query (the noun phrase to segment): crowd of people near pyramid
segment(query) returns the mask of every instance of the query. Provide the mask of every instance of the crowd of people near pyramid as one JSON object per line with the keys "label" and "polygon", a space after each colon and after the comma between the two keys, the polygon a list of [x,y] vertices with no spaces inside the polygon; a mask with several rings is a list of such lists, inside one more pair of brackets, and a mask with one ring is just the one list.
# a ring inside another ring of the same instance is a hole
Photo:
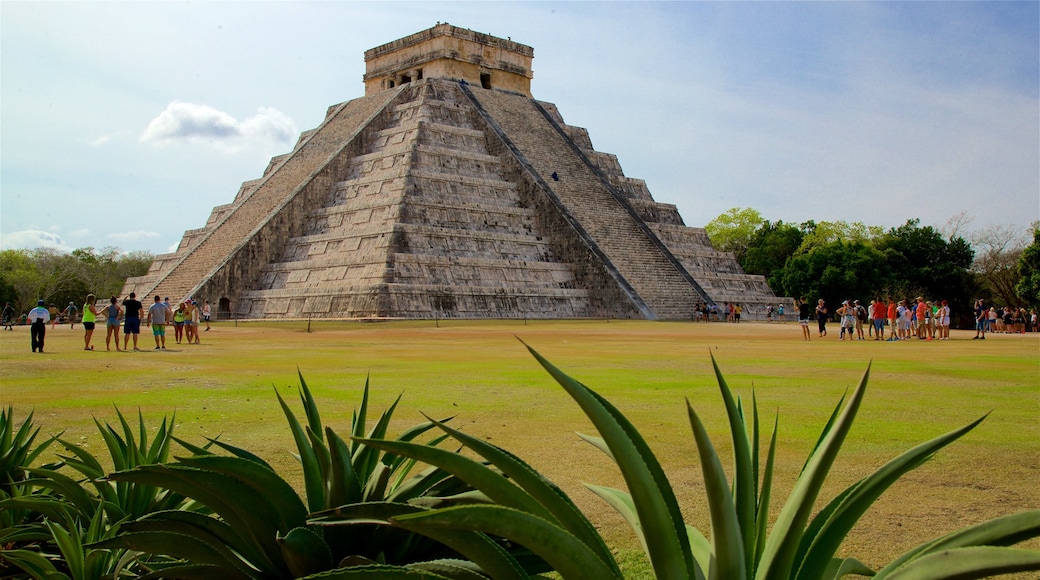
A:
{"label": "crowd of people near pyramid", "polygon": [[[44,353],[47,325],[53,330],[58,324],[69,324],[71,330],[79,320],[84,330],[84,351],[94,351],[92,340],[96,325],[104,324],[106,328],[106,350],[111,350],[113,339],[116,351],[128,351],[132,340],[132,351],[139,351],[139,335],[142,324],[151,329],[155,345],[154,350],[166,350],[166,329],[172,327],[176,344],[200,344],[200,324],[206,325],[204,331],[210,331],[211,307],[207,299],[201,307],[194,299],[189,298],[179,303],[176,308],[171,305],[168,297],[162,299],[156,294],[153,304],[147,307],[137,299],[134,292],[121,301],[115,296],[110,297],[108,305],[99,305],[94,294],[88,294],[81,310],[72,302],[60,312],[52,303],[48,309],[43,299],[37,301],[37,306],[19,318],[17,323],[30,325],[30,345],[33,352]],[[2,320],[4,329],[10,331],[16,323],[15,311],[8,302],[3,309]],[[120,345],[120,334],[122,334],[122,349]]]}
{"label": "crowd of people near pyramid", "polygon": [[[839,325],[839,340],[903,341],[908,340],[948,340],[950,336],[951,308],[947,300],[928,301],[919,296],[912,301],[890,298],[887,302],[878,298],[865,305],[858,300],[846,300],[838,307],[832,311],[823,299],[819,299],[815,307],[803,297],[795,301],[803,341],[811,340],[811,322],[816,321],[818,339],[828,336],[827,324],[836,321]],[[1028,332],[1040,332],[1036,311],[1023,308],[989,306],[980,298],[975,304],[974,315],[976,336],[972,339],[984,339],[986,333],[1024,334]]]}

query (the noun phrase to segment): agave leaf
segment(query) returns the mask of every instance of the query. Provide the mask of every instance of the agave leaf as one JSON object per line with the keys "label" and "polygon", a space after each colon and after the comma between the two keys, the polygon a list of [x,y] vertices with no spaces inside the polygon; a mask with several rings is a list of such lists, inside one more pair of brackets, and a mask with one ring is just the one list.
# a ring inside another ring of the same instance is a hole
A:
{"label": "agave leaf", "polygon": [[600,437],[593,436],[577,432],[576,434],[582,439],[594,446],[605,454],[613,461],[617,463],[605,440]]}
{"label": "agave leaf", "polygon": [[[176,542],[183,536],[191,537],[208,546],[223,557],[225,564],[233,567],[243,574],[251,575],[257,571],[238,554],[248,553],[248,545],[228,524],[216,518],[194,512],[182,510],[166,510],[150,514],[138,520],[124,523],[121,529],[124,533],[153,532],[169,534],[166,539]],[[156,545],[159,554],[167,554],[171,552]],[[87,545],[91,548],[104,546],[104,542]],[[118,541],[119,535],[113,540]]]}
{"label": "agave leaf", "polygon": [[785,580],[792,574],[794,561],[805,525],[812,512],[816,498],[850,428],[864,396],[870,370],[869,365],[845,408],[835,421],[811,456],[780,513],[766,542],[762,557],[756,570],[755,580]]}
{"label": "agave leaf", "polygon": [[377,501],[385,498],[387,494],[387,487],[392,473],[391,468],[385,462],[379,462],[376,466],[365,485],[361,493],[363,499],[369,501]]}
{"label": "agave leaf", "polygon": [[[113,473],[107,477],[117,481],[129,481],[151,485],[160,485],[197,501],[217,513],[239,534],[252,542],[242,545],[245,557],[260,569],[285,573],[284,562],[272,560],[271,556],[279,552],[275,539],[278,532],[295,526],[279,527],[277,520],[285,520],[271,504],[266,495],[238,479],[213,471],[199,469],[181,465],[145,465],[132,470]],[[230,461],[245,461],[234,458],[210,456],[212,458]],[[202,459],[206,456],[191,459]]]}
{"label": "agave leaf", "polygon": [[207,450],[209,446],[215,446],[226,451],[236,457],[254,462],[273,471],[274,469],[271,465],[260,457],[249,451],[239,447],[231,445],[214,438],[207,438],[210,444],[202,453],[194,453],[194,455],[213,455],[215,454]]}
{"label": "agave leaf", "polygon": [[[358,444],[353,450],[352,463],[360,481],[366,481],[371,477],[380,461],[380,451],[363,444]],[[384,439],[394,412],[401,399],[400,394],[392,405],[382,413],[376,424],[367,435],[367,439]],[[360,442],[356,438],[355,443]]]}
{"label": "agave leaf", "polygon": [[85,555],[78,528],[73,533],[54,520],[44,520],[44,524],[50,532],[62,556],[72,578],[77,579],[84,577],[84,565]]}
{"label": "agave leaf", "polygon": [[741,535],[741,524],[720,459],[711,442],[706,429],[687,399],[687,407],[689,419],[696,443],[704,479],[712,527],[712,544],[714,559],[714,566],[709,572],[709,578],[739,579],[748,577],[744,551],[745,542]]}
{"label": "agave leaf", "polygon": [[565,374],[527,345],[528,350],[581,407],[608,445],[621,471],[643,524],[651,562],[659,579],[688,578],[694,575],[695,567],[687,535],[677,501],[662,468],[643,438],[622,413],[595,392]]}
{"label": "agave leaf", "polygon": [[364,502],[323,511],[312,516],[311,522],[322,526],[364,523],[391,524],[406,530],[422,534],[439,542],[468,558],[490,574],[493,578],[521,578],[526,577],[520,564],[497,543],[493,541],[484,534],[471,530],[434,528],[427,526],[415,525],[406,519],[398,520],[399,516],[429,512],[430,511],[410,504],[383,502]]}
{"label": "agave leaf", "polygon": [[820,578],[828,580],[832,579],[837,580],[847,575],[874,576],[875,572],[870,568],[861,562],[853,558],[833,558],[828,564],[825,570]]}
{"label": "agave leaf", "polygon": [[847,492],[834,499],[835,509],[825,509],[816,519],[823,519],[823,524],[817,529],[815,519],[803,538],[804,556],[799,555],[795,565],[799,567],[796,578],[803,580],[819,578],[827,561],[832,558],[845,538],[861,517],[885,491],[903,475],[919,466],[941,449],[970,431],[984,420],[984,416],[966,426],[916,446],[890,461],[872,474],[852,486]]}
{"label": "agave leaf", "polygon": [[[721,571],[727,570],[731,573],[736,573],[738,568],[724,568],[724,558],[735,554],[726,555],[719,553],[719,532],[724,531],[726,536],[720,540],[726,544],[734,540],[743,543],[740,555],[744,559],[743,571],[750,570],[754,567],[753,561],[756,541],[753,532],[756,528],[756,503],[757,471],[754,465],[749,444],[749,436],[743,414],[734,400],[733,395],[712,353],[711,358],[714,371],[725,406],[729,422],[731,437],[734,448],[734,493],[731,501],[734,501],[736,522],[728,522],[728,515],[719,514],[725,522],[726,530],[717,527],[722,521],[716,522],[713,514],[712,529],[713,542],[716,548],[715,554]],[[703,437],[708,446],[702,446],[700,436],[695,434],[698,439],[698,448],[701,452],[702,467],[707,468],[704,460],[717,461],[718,458],[704,428],[701,424],[697,429],[704,431]],[[695,415],[688,400],[687,405],[692,424]],[[741,576],[733,576],[723,573],[722,578],[740,578],[747,572],[741,572]],[[726,482],[725,473],[720,470],[722,483]],[[727,536],[734,531],[737,535],[732,538]],[[706,483],[709,476],[705,473]],[[705,457],[706,451],[711,457]],[[712,499],[723,499],[717,496]]]}
{"label": "agave leaf", "polygon": [[366,378],[360,407],[353,413],[351,437],[352,441],[352,453],[356,453],[360,444],[356,439],[365,437],[365,428],[367,421],[367,414],[369,394],[369,375]]}
{"label": "agave leaf", "polygon": [[454,507],[394,517],[390,521],[422,533],[438,529],[473,530],[505,538],[526,547],[543,559],[565,578],[594,578],[598,579],[621,578],[620,574],[601,560],[599,556],[574,535],[546,520],[526,512],[496,505],[475,505]]}
{"label": "agave leaf", "polygon": [[411,569],[427,571],[442,575],[453,580],[487,580],[487,575],[483,574],[478,567],[474,567],[472,563],[464,560],[452,559],[441,559],[431,561],[411,563],[407,565]]}
{"label": "agave leaf", "polygon": [[329,548],[318,534],[304,527],[299,527],[291,530],[284,536],[278,536],[277,541],[281,549],[282,556],[294,578],[312,574],[332,568],[332,555]]}
{"label": "agave leaf", "polygon": [[[316,403],[313,398],[308,386],[301,371],[298,368],[298,375],[300,382],[300,397],[308,423],[308,427],[315,433],[322,433],[323,429],[318,408]],[[366,381],[366,389],[367,387],[367,379]]]}
{"label": "agave leaf", "polygon": [[509,507],[529,512],[548,519],[553,518],[546,509],[524,490],[507,479],[478,462],[456,453],[413,443],[382,440],[363,439],[362,443],[375,449],[380,449],[411,457],[453,473],[457,477],[485,493],[496,502]]}
{"label": "agave leaf", "polygon": [[964,528],[925,543],[907,552],[880,570],[876,578],[880,580],[897,570],[907,562],[926,554],[952,550],[958,548],[987,545],[996,546],[1008,546],[1040,536],[1040,510],[1031,510],[997,518]]}
{"label": "agave leaf", "polygon": [[[285,530],[301,526],[306,521],[307,510],[293,488],[270,468],[242,458],[211,455],[188,457],[179,459],[180,463],[198,469],[223,475],[246,487],[262,497],[272,510],[268,517],[277,516],[276,525]],[[256,504],[257,508],[266,504]]]}
{"label": "agave leaf", "polygon": [[325,508],[325,481],[321,471],[316,453],[303,428],[275,388],[276,396],[287,420],[299,453],[299,457],[303,470],[305,491],[307,498],[307,506],[310,511],[317,511]]}
{"label": "agave leaf", "polygon": [[438,422],[438,426],[468,448],[488,461],[540,503],[548,511],[550,521],[559,525],[571,533],[600,556],[605,563],[617,572],[616,564],[609,549],[591,523],[562,490],[519,458],[505,450]]}
{"label": "agave leaf", "polygon": [[1040,570],[1040,551],[999,546],[972,546],[930,553],[909,562],[883,577],[888,580],[953,580],[973,578],[981,578],[998,575]]}
{"label": "agave leaf", "polygon": [[431,466],[410,478],[396,487],[393,491],[386,495],[385,499],[389,501],[402,502],[420,498],[426,495],[429,490],[447,478],[452,477],[451,474],[439,468]]}
{"label": "agave leaf", "polygon": [[242,575],[241,571],[218,549],[194,536],[175,532],[157,530],[155,531],[139,531],[123,533],[116,537],[91,544],[95,548],[123,548],[153,554],[162,554],[184,559],[194,564],[203,564],[220,567],[230,575],[237,576]]}
{"label": "agave leaf", "polygon": [[840,398],[833,410],[812,449],[801,469],[800,474],[804,472],[817,449],[818,449],[833,426],[838,417],[843,404],[847,395],[847,390]]}
{"label": "agave leaf", "polygon": [[304,577],[298,580],[352,580],[360,578],[370,578],[376,580],[452,580],[448,577],[433,572],[404,566],[393,566],[381,564],[374,565],[340,568]]}
{"label": "agave leaf", "polygon": [[[767,463],[762,476],[762,480],[758,503],[756,510],[756,518],[754,566],[756,569],[763,553],[768,531],[769,506],[771,499],[772,476],[774,471],[778,424],[778,414],[774,418],[774,423],[767,455]],[[754,569],[748,571],[749,576],[753,576]]]}
{"label": "agave leaf", "polygon": [[248,580],[253,577],[218,566],[197,564],[189,564],[187,565],[177,565],[166,567],[151,573],[141,575],[137,580],[156,580],[160,579],[167,580]]}
{"label": "agave leaf", "polygon": [[696,564],[695,573],[695,580],[706,580],[705,571],[712,570],[712,563],[714,556],[711,544],[701,531],[687,524],[686,528],[693,556]]}
{"label": "agave leaf", "polygon": [[329,451],[331,460],[330,471],[330,479],[328,493],[328,501],[329,507],[354,503],[362,500],[362,487],[354,468],[349,447],[331,428],[326,428],[326,436],[329,443]]}
{"label": "agave leaf", "polygon": [[27,472],[38,477],[24,481],[29,485],[37,485],[54,491],[84,516],[89,518],[97,507],[96,502],[78,482],[59,472],[50,469],[28,468]]}
{"label": "agave leaf", "polygon": [[0,560],[4,560],[29,574],[33,578],[44,578],[51,579],[68,578],[63,574],[61,574],[49,560],[37,552],[21,549],[15,549],[11,550],[0,550]]}
{"label": "agave leaf", "polygon": [[645,536],[642,527],[634,502],[630,494],[618,489],[584,483],[584,486],[602,499],[617,511],[629,525],[639,540],[645,553],[649,554],[646,544]]}

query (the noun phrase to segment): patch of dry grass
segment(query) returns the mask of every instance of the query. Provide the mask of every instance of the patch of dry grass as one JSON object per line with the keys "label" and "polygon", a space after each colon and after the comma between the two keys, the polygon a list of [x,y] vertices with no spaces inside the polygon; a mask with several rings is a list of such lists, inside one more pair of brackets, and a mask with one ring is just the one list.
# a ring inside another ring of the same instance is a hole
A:
{"label": "patch of dry grass", "polygon": [[420,411],[439,417],[455,416],[453,424],[511,450],[562,486],[598,525],[610,543],[627,552],[636,542],[619,517],[582,487],[581,482],[623,486],[611,463],[572,433],[592,429],[577,407],[525,351],[518,337],[565,371],[610,399],[639,428],[661,460],[680,499],[687,520],[705,531],[709,526],[699,468],[683,405],[687,396],[704,419],[725,462],[729,459],[728,429],[708,355],[716,356],[731,388],[748,400],[753,385],[766,424],[779,412],[780,433],[774,498],[784,497],[834,405],[871,364],[870,386],[863,406],[823,495],[827,499],[907,448],[993,412],[981,426],[895,485],[862,520],[840,551],[874,566],[929,538],[985,519],[1040,506],[1040,336],[990,335],[985,342],[969,340],[972,334],[957,331],[949,342],[840,342],[835,338],[802,342],[797,324],[712,324],[600,321],[427,321],[374,323],[330,322],[308,323],[220,323],[195,346],[170,344],[167,352],[155,352],[149,331],[141,335],[142,352],[105,352],[103,334],[92,352],[82,351],[82,330],[60,327],[48,333],[46,355],[30,353],[27,327],[0,333],[0,404],[14,406],[17,419],[34,409],[45,434],[65,430],[65,437],[102,450],[92,419],[115,421],[114,405],[128,415],[140,407],[150,425],[176,411],[176,435],[197,443],[213,435],[262,455],[291,480],[300,472],[290,455],[294,445],[272,391],[276,387],[294,403],[299,368],[314,393],[326,422],[345,433],[367,376],[371,377],[373,408],[381,411],[403,392],[394,432],[421,421]]}

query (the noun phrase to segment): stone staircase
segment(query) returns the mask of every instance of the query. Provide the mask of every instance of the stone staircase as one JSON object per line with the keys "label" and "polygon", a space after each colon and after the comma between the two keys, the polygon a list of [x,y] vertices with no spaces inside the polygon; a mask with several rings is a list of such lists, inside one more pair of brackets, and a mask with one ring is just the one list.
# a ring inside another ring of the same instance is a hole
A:
{"label": "stone staircase", "polygon": [[293,152],[273,159],[261,180],[245,183],[232,204],[216,208],[204,229],[187,232],[175,254],[158,256],[146,276],[127,279],[123,295],[133,291],[142,296],[157,294],[179,300],[191,296],[207,295],[205,285],[217,281],[217,288],[213,288],[213,296],[224,296],[231,279],[238,285],[250,283],[255,277],[255,266],[282,247],[283,236],[279,235],[285,228],[282,222],[288,215],[281,213],[286,204],[315,180],[323,169],[348,145],[359,130],[397,94],[393,91],[373,96],[361,98],[330,108],[324,123],[311,132],[303,134]]}
{"label": "stone staircase", "polygon": [[584,156],[577,154],[573,140],[558,130],[536,102],[527,97],[474,88],[468,90],[500,130],[499,136],[512,143],[531,169],[562,203],[564,207],[585,230],[587,234],[624,281],[649,310],[646,317],[664,319],[691,319],[696,304],[706,300],[677,267],[660,242],[646,232],[640,223],[616,197],[608,184]]}
{"label": "stone staircase", "polygon": [[589,317],[588,291],[576,286],[571,265],[556,259],[549,243],[538,233],[532,208],[522,207],[516,184],[503,180],[499,159],[488,152],[486,134],[474,127],[472,106],[458,101],[460,94],[452,82],[413,83],[388,107],[383,127],[362,136],[368,147],[348,162],[341,176],[304,218],[302,233],[289,239],[280,258],[265,266],[258,284],[239,298],[237,314],[246,317],[396,317],[419,318],[448,317]]}

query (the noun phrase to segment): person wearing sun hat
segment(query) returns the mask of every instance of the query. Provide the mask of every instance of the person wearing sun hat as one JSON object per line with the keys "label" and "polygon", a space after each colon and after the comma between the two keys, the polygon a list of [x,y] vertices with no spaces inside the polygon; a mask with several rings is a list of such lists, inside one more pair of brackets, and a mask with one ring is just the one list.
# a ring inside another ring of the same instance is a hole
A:
{"label": "person wearing sun hat", "polygon": [[39,299],[36,307],[28,312],[27,320],[30,324],[31,347],[33,352],[44,353],[44,342],[46,330],[46,325],[50,320],[50,312],[45,306],[45,300]]}

